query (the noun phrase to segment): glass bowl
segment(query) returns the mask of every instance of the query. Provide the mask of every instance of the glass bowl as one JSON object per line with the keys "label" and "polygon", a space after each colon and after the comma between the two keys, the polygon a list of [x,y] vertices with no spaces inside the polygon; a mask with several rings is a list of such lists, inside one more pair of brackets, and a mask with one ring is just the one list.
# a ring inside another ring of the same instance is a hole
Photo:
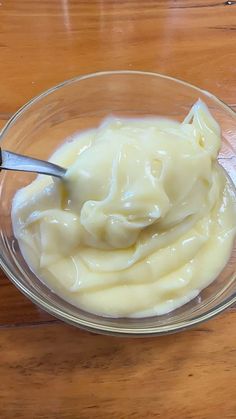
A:
{"label": "glass bowl", "polygon": [[[1,132],[1,148],[43,159],[48,159],[55,149],[66,140],[71,138],[75,133],[98,125],[104,117],[110,114],[129,117],[141,117],[151,115],[161,115],[181,121],[198,98],[203,100],[221,126],[223,135],[223,144],[219,159],[236,186],[236,160],[235,156],[236,140],[236,115],[233,110],[211,94],[182,81],[155,73],[135,71],[116,71],[91,74],[70,80],[50,89],[32,100],[20,109],[10,120]],[[205,289],[194,299],[180,308],[165,315],[139,319],[115,318],[105,318],[82,310],[66,302],[44,285],[31,271],[25,262],[19,250],[18,244],[13,234],[11,220],[11,202],[16,191],[34,179],[35,175],[17,172],[2,171],[0,178],[0,209],[1,219],[0,228],[1,266],[11,281],[28,297],[42,308],[57,317],[76,326],[100,333],[135,336],[164,334],[179,331],[195,325],[212,317],[236,302],[236,248],[235,244],[230,260],[223,271],[210,286]]]}

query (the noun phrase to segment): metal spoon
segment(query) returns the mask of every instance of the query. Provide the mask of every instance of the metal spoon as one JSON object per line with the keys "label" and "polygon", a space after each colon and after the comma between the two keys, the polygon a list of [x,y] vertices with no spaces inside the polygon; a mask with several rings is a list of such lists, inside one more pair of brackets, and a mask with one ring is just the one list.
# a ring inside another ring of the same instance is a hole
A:
{"label": "metal spoon", "polygon": [[30,172],[35,172],[35,173],[48,175],[59,178],[63,178],[66,172],[66,169],[59,166],[50,162],[37,159],[7,151],[3,151],[0,147],[0,172],[2,169],[7,170],[21,171]]}

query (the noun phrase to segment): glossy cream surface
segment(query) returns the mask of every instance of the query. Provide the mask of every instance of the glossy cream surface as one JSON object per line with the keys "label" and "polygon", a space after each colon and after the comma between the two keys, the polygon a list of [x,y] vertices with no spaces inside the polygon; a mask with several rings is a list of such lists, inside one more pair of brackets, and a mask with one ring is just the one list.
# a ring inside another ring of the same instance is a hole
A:
{"label": "glossy cream surface", "polygon": [[199,100],[182,123],[162,118],[125,119],[110,116],[97,128],[80,134],[57,150],[50,160],[68,168],[64,182],[54,181],[49,177],[41,176],[25,188],[18,191],[13,201],[12,218],[14,232],[24,257],[29,266],[46,285],[67,301],[88,311],[106,316],[140,317],[167,313],[184,304],[198,295],[200,291],[214,280],[224,267],[230,256],[235,235],[235,193],[231,183],[216,160],[221,144],[220,128],[203,103]]}

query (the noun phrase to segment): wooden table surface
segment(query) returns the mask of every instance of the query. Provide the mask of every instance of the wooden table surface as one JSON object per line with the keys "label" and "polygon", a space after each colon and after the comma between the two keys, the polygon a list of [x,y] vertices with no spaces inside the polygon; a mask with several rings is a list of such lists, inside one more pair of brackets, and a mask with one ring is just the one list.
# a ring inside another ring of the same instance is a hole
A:
{"label": "wooden table surface", "polygon": [[[107,419],[137,418],[194,419],[236,419],[236,312],[233,308],[218,317],[190,331],[166,337],[142,339],[124,339],[94,335],[66,325],[43,312],[29,301],[1,274],[0,289],[0,419],[24,418]],[[236,2],[217,0],[17,0],[0,0],[0,121],[2,125],[25,102],[42,91],[64,80],[81,74],[108,69],[135,69],[156,71],[186,80],[214,93],[236,109]]]}

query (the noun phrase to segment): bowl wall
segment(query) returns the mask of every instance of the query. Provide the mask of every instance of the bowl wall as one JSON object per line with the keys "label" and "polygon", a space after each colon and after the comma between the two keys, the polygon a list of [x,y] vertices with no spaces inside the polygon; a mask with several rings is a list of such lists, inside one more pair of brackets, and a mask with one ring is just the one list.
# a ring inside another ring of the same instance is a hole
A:
{"label": "bowl wall", "polygon": [[[212,95],[186,83],[161,75],[150,73],[123,71],[125,72],[108,72],[85,76],[66,82],[49,90],[27,104],[13,117],[2,131],[0,145],[4,149],[42,159],[47,159],[64,141],[72,139],[77,132],[99,125],[103,118],[111,114],[128,117],[164,116],[182,121],[193,104],[200,98],[206,103],[213,115],[222,127],[223,143],[219,159],[236,186],[236,114],[222,102]],[[76,308],[63,300],[49,289],[30,271],[19,250],[18,244],[13,234],[11,222],[11,202],[16,191],[34,179],[35,175],[17,172],[2,172],[0,178],[0,208],[1,220],[0,231],[1,263],[4,270],[17,287],[33,301],[52,314],[72,324],[98,332],[129,335],[144,335],[168,333],[183,329],[205,320],[218,313],[236,301],[236,245],[230,260],[226,267],[216,280],[189,303],[166,315],[140,319],[119,319],[100,317]]]}

